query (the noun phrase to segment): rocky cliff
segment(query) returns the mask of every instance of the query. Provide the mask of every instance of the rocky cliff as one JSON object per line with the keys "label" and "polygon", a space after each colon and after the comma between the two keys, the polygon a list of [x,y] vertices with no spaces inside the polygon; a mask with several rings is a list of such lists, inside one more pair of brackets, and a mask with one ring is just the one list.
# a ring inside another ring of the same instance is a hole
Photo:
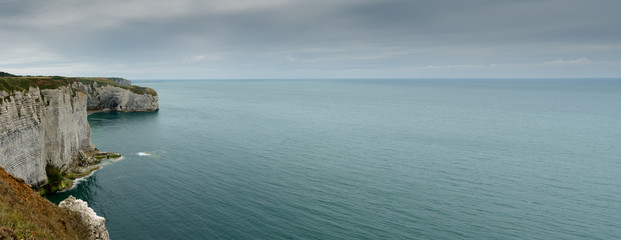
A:
{"label": "rocky cliff", "polygon": [[0,79],[0,167],[34,187],[40,187],[52,181],[57,181],[68,174],[75,173],[79,174],[89,170],[88,166],[98,161],[94,156],[98,156],[90,140],[90,127],[87,120],[87,110],[150,111],[158,111],[157,94],[152,89],[133,86],[129,87],[117,84],[109,79],[79,78],[47,77],[9,77]]}
{"label": "rocky cliff", "polygon": [[158,104],[158,96],[153,90],[151,94],[146,93],[149,89],[145,88],[145,93],[143,94],[136,93],[133,89],[123,88],[124,85],[117,85],[103,84],[99,82],[94,82],[85,84],[81,82],[74,82],[72,86],[79,89],[83,92],[88,93],[87,98],[87,106],[88,110],[109,110],[129,112],[135,112],[156,111],[159,109]]}
{"label": "rocky cliff", "polygon": [[90,140],[90,128],[87,121],[86,94],[66,86],[55,89],[41,89],[31,87],[26,91],[22,92],[18,91],[14,92],[12,96],[5,91],[0,91],[0,150],[0,166],[4,167],[6,171],[17,177],[24,179],[27,183],[37,187],[47,183],[48,179],[46,172],[46,167],[53,166],[65,172],[82,153],[95,150]]}
{"label": "rocky cliff", "polygon": [[4,73],[0,78],[0,239],[110,239],[105,226],[105,219],[96,215],[86,202],[70,197],[57,206],[39,196],[29,187],[41,187],[45,191],[55,191],[69,186],[63,185],[73,177],[84,175],[94,169],[91,165],[97,163],[99,158],[114,156],[108,153],[102,153],[95,149],[90,140],[90,127],[87,120],[88,110],[147,111],[158,111],[157,94],[153,89],[134,86],[127,80],[121,79],[94,78],[34,77],[18,77]]}

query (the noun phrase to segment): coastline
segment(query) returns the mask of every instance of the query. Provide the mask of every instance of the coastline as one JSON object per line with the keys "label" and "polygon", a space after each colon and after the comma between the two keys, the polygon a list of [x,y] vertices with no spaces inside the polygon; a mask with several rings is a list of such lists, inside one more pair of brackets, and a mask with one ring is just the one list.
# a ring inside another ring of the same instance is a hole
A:
{"label": "coastline", "polygon": [[87,115],[89,115],[100,112],[108,111],[110,110],[87,110]]}
{"label": "coastline", "polygon": [[[77,202],[85,208],[62,210],[43,197],[73,189],[90,177],[108,162],[123,159],[119,153],[107,152],[100,152],[90,140],[91,132],[87,116],[94,113],[108,111],[158,111],[157,94],[153,89],[134,86],[126,79],[126,84],[117,83],[117,79],[103,78],[70,78],[58,76],[48,77],[24,77],[0,74],[0,145],[0,196],[0,232],[0,239],[96,239],[109,239],[103,218],[97,216],[94,211],[74,198],[72,202]],[[84,229],[84,235],[69,226],[90,227],[93,222],[87,218],[73,219],[69,216],[77,217],[83,209],[88,209],[87,215],[101,220],[98,229]],[[47,223],[49,218],[55,223],[61,223],[61,227]],[[16,180],[22,189],[14,188]],[[104,106],[116,106],[115,110]],[[41,202],[49,204],[45,207]],[[99,101],[100,96],[105,102]],[[81,92],[85,94],[75,94]]]}

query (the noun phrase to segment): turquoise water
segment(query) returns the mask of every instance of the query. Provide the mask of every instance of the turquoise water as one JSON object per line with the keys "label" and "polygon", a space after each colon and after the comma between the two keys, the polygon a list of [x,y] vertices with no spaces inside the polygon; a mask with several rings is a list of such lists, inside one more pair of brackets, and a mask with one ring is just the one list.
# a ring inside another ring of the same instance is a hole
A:
{"label": "turquoise water", "polygon": [[471,80],[313,80],[156,81],[137,83],[159,91],[161,111],[154,113],[99,113],[89,116],[94,143],[100,150],[121,152],[126,158],[107,165],[73,190],[49,197],[55,202],[71,194],[88,201],[98,214],[105,216],[112,239],[621,239],[621,80]]}

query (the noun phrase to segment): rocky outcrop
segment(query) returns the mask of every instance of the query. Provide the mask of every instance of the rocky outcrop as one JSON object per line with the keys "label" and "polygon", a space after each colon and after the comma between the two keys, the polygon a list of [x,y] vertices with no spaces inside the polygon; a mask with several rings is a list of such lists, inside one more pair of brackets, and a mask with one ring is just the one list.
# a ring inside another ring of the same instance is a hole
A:
{"label": "rocky outcrop", "polygon": [[59,203],[58,207],[73,211],[77,213],[81,216],[82,222],[89,228],[90,232],[90,239],[99,240],[109,240],[109,234],[105,226],[105,218],[97,215],[92,208],[88,207],[88,203],[82,200],[76,198],[70,195],[68,198]]}
{"label": "rocky outcrop", "polygon": [[47,89],[31,88],[24,92],[13,92],[12,96],[4,91],[0,91],[0,166],[4,167],[6,171],[17,177],[24,179],[28,184],[37,187],[47,183],[46,167],[50,165],[65,172],[79,157],[81,153],[93,151],[94,147],[90,140],[90,127],[87,121],[86,101],[88,97],[82,92],[66,86],[55,89]]}
{"label": "rocky outcrop", "polygon": [[[152,89],[144,88],[145,92],[137,93],[131,89],[124,88],[117,86],[97,83],[99,82],[94,82],[91,84],[84,84],[80,82],[77,82],[72,84],[74,88],[78,88],[88,94],[87,99],[87,106],[88,110],[110,110],[126,112],[147,112],[159,110],[157,94]],[[146,90],[151,90],[151,92],[146,92]]]}

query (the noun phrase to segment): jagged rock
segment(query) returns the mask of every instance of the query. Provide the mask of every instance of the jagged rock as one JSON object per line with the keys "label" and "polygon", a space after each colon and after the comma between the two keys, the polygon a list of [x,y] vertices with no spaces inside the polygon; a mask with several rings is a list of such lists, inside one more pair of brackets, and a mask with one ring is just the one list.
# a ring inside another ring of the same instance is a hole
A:
{"label": "jagged rock", "polygon": [[90,239],[97,240],[110,240],[109,234],[105,226],[105,218],[97,215],[92,208],[88,207],[88,203],[82,200],[76,198],[72,196],[70,196],[61,202],[58,206],[78,213],[80,215],[83,222],[91,231]]}

